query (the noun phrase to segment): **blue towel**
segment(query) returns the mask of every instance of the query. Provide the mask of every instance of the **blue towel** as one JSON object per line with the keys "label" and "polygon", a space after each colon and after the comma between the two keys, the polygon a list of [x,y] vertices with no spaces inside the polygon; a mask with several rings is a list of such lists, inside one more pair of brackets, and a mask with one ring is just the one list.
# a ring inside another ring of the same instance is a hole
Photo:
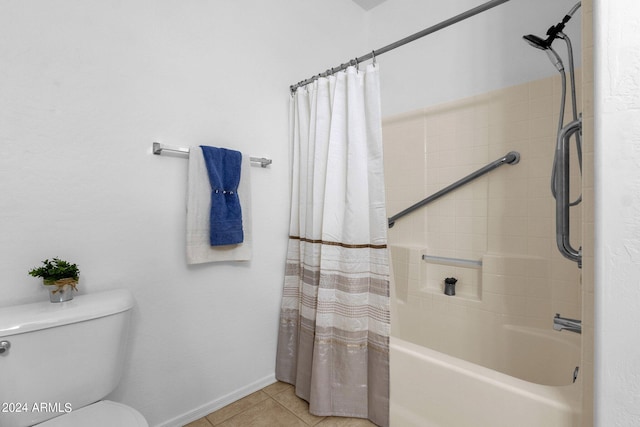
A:
{"label": "blue towel", "polygon": [[240,180],[242,155],[239,151],[225,149],[206,146],[201,146],[211,186],[210,235],[210,246],[219,246],[243,243],[244,235],[242,225],[242,212],[237,191]]}

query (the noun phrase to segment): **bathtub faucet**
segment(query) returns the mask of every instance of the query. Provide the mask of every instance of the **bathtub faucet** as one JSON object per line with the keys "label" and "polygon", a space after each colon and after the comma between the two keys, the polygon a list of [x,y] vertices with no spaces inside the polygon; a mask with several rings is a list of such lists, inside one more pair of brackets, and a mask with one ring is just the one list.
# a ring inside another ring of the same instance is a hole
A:
{"label": "bathtub faucet", "polygon": [[561,317],[557,312],[554,318],[553,325],[554,330],[560,331],[564,329],[573,332],[581,334],[581,320],[572,319],[568,318]]}

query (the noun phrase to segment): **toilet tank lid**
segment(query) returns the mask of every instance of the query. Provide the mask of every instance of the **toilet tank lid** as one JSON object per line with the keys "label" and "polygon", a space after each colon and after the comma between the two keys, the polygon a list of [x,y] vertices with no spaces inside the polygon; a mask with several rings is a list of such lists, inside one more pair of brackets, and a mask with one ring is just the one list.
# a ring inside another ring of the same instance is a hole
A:
{"label": "toilet tank lid", "polygon": [[0,337],[13,335],[75,323],[116,314],[131,309],[134,303],[133,296],[127,288],[108,291],[91,293],[77,296],[71,301],[59,303],[52,303],[48,301],[0,308]]}

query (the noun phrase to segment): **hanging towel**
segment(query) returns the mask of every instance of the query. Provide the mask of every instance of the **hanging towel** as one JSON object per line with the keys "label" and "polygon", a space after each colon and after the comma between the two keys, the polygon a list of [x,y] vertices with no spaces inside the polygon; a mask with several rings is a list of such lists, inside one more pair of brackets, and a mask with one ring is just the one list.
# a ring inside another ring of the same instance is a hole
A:
{"label": "hanging towel", "polygon": [[243,239],[242,220],[242,212],[238,194],[238,186],[240,181],[242,154],[238,151],[215,147],[201,146],[208,173],[211,189],[210,230],[210,246],[221,246],[242,243]]}
{"label": "hanging towel", "polygon": [[244,237],[242,243],[220,246],[211,246],[210,237],[210,220],[212,201],[212,189],[207,168],[205,162],[203,151],[200,147],[191,147],[189,158],[187,212],[187,264],[228,261],[249,261],[252,256],[252,229],[251,206],[250,163],[248,156],[242,156],[239,187],[237,192],[241,208],[242,226]]}

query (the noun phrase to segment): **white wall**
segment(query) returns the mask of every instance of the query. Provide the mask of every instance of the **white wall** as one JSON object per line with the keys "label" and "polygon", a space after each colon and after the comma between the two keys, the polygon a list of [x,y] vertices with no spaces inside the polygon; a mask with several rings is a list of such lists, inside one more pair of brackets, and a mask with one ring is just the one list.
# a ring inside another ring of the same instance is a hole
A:
{"label": "white wall", "polygon": [[640,164],[640,5],[636,0],[607,1],[596,0],[594,6],[595,60],[595,189],[596,193],[595,314],[595,420],[598,427],[640,425],[640,343],[637,336],[640,322]]}
{"label": "white wall", "polygon": [[[131,288],[136,299],[126,376],[112,398],[137,407],[153,425],[178,425],[273,380],[277,328],[288,227],[288,86],[364,50],[364,11],[350,1],[301,2],[296,0],[257,1],[147,0],[34,0],[27,2],[0,1],[0,276],[0,307],[48,298],[39,281],[26,272],[45,258],[59,256],[78,263],[81,269],[80,293],[89,293],[115,288]],[[185,208],[187,161],[180,157],[151,155],[152,141],[176,145],[210,144],[238,149],[246,154],[272,157],[273,167],[251,169],[254,241],[254,256],[252,262],[185,266]]]}
{"label": "white wall", "polygon": [[[526,34],[534,34],[544,38],[548,28],[561,21],[577,0],[547,0],[525,1],[512,0],[450,27],[380,56],[383,117],[467,97],[557,74],[556,70],[542,51],[529,46],[521,37]],[[370,30],[369,44],[372,49],[378,49],[416,32],[484,3],[480,0],[435,1],[412,0],[389,0],[371,10],[367,20]],[[580,10],[567,25],[565,31],[573,42],[576,66],[580,65]],[[556,41],[553,46],[563,58],[567,70],[566,49],[563,42]]]}

